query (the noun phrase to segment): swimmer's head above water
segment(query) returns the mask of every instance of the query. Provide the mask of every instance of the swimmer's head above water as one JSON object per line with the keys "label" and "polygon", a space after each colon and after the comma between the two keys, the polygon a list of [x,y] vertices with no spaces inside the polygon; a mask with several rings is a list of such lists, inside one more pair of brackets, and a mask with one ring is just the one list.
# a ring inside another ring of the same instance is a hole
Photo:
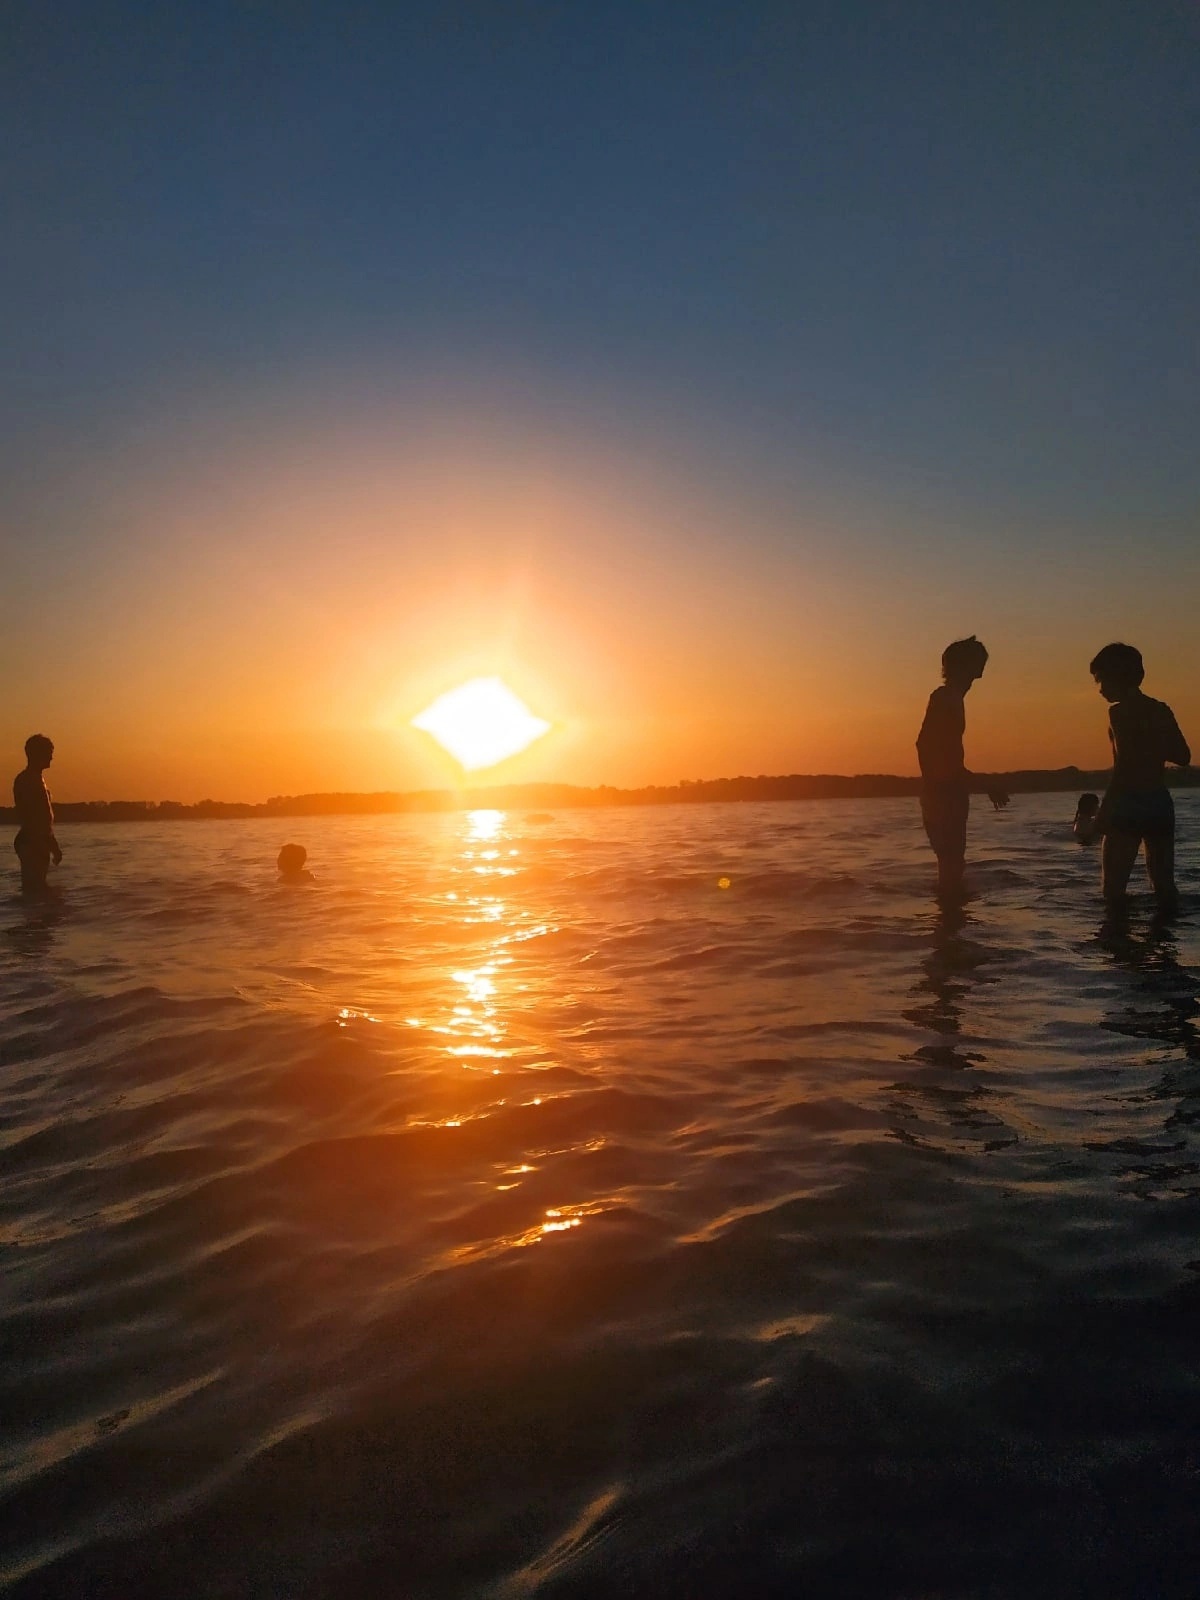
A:
{"label": "swimmer's head above water", "polygon": [[307,853],[303,846],[293,843],[288,843],[281,848],[277,860],[277,868],[284,880],[291,881],[312,881],[313,875],[305,869]]}
{"label": "swimmer's head above water", "polygon": [[1080,796],[1072,826],[1075,835],[1081,844],[1090,844],[1096,842],[1095,829],[1100,808],[1100,799],[1095,793],[1087,792]]}

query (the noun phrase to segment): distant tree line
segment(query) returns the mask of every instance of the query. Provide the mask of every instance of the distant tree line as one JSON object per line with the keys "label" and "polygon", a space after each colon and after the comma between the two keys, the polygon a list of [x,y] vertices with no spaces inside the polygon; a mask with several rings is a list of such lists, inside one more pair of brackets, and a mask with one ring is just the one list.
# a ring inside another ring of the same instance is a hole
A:
{"label": "distant tree line", "polygon": [[[543,810],[556,808],[876,798],[917,795],[920,779],[882,774],[849,776],[819,775],[760,776],[707,780],[683,780],[674,785],[621,789],[606,785],[590,788],[561,784],[539,783],[446,791],[334,793],[276,796],[257,804],[206,799],[198,802],[117,800],[60,803],[55,806],[56,821],[67,823],[298,817],[326,815],[370,815],[490,808],[509,810]],[[1110,773],[1069,768],[976,775],[980,787],[995,784],[1015,793],[1103,790]],[[1200,786],[1200,769],[1185,769],[1170,775],[1171,787]],[[15,812],[5,807],[0,813],[4,821],[15,824]]]}

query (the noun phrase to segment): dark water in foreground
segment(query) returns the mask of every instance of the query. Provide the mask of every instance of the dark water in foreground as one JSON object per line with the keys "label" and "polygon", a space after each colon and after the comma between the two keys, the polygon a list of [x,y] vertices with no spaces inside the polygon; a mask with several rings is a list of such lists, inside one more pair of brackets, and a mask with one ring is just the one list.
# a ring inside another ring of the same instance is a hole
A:
{"label": "dark water in foreground", "polygon": [[[980,892],[963,919],[938,917],[914,806],[903,802],[353,820],[296,823],[320,882],[291,892],[274,884],[278,823],[69,829],[61,912],[2,906],[0,1105],[0,1587],[25,1596],[143,1597],[780,1596],[1194,1596],[1200,1593],[1200,911],[1156,930],[1142,900],[1126,928],[1101,928],[1094,859],[1069,840],[1070,797],[1043,796],[972,822]],[[1181,795],[1183,885],[1200,908],[1200,804]]]}

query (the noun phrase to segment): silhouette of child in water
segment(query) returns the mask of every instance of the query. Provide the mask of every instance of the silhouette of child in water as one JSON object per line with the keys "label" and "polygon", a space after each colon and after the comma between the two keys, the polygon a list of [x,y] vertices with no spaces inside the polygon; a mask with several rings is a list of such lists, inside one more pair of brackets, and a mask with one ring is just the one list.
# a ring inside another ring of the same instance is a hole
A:
{"label": "silhouette of child in water", "polygon": [[1080,796],[1072,826],[1075,837],[1081,845],[1090,845],[1095,843],[1099,837],[1097,830],[1097,823],[1100,804],[1099,797],[1090,791]]}
{"label": "silhouette of child in water", "polygon": [[304,847],[290,842],[282,847],[277,858],[277,866],[282,882],[290,884],[314,882],[315,878],[311,871],[306,870],[307,853]]}
{"label": "silhouette of child in water", "polygon": [[1119,905],[1125,898],[1129,876],[1140,847],[1144,847],[1146,867],[1159,908],[1172,911],[1179,902],[1174,877],[1175,811],[1165,780],[1165,764],[1190,765],[1190,750],[1170,707],[1142,693],[1144,666],[1140,651],[1124,643],[1111,643],[1092,659],[1089,669],[1104,699],[1110,702],[1109,735],[1113,751],[1113,772],[1097,816],[1096,834],[1102,835],[1102,892],[1109,907]]}
{"label": "silhouette of child in water", "polygon": [[33,734],[25,743],[27,765],[14,779],[13,794],[19,827],[14,844],[21,866],[22,894],[29,898],[42,898],[50,893],[46,880],[50,862],[61,864],[62,854],[54,833],[52,803],[43,775],[53,760],[54,747],[52,741],[43,734]]}
{"label": "silhouette of child in water", "polygon": [[984,787],[996,810],[1009,804],[1009,795],[1001,789],[985,787],[965,766],[963,740],[965,729],[965,695],[984,671],[989,653],[977,638],[972,637],[951,643],[942,654],[943,684],[931,694],[916,746],[922,778],[921,793],[922,822],[938,861],[938,893],[945,899],[960,899],[964,892],[966,828],[971,790]]}

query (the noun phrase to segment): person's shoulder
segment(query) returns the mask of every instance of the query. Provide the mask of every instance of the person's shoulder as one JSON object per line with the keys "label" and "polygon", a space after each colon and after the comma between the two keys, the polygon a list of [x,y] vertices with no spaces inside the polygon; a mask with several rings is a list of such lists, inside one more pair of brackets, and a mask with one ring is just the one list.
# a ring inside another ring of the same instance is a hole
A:
{"label": "person's shoulder", "polygon": [[1174,715],[1171,707],[1164,701],[1148,696],[1143,696],[1147,709],[1153,716],[1163,719],[1173,719]]}
{"label": "person's shoulder", "polygon": [[1182,738],[1178,721],[1172,708],[1165,701],[1147,698],[1148,702],[1147,711],[1152,726],[1160,737],[1169,740]]}
{"label": "person's shoulder", "polygon": [[1170,708],[1166,703],[1140,692],[1114,704],[1110,707],[1110,721],[1113,726],[1151,726],[1158,722],[1174,717]]}

